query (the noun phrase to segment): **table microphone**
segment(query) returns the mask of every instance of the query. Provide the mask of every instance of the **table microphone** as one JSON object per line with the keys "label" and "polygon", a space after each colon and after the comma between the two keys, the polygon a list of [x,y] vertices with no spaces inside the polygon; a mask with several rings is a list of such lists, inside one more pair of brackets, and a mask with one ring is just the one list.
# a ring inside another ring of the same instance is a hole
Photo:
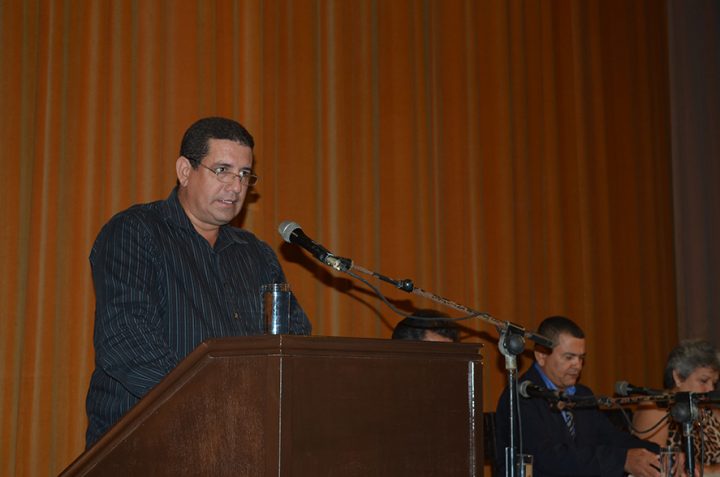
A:
{"label": "table microphone", "polygon": [[537,385],[528,380],[521,382],[518,387],[518,391],[521,396],[525,398],[537,397],[554,401],[557,401],[566,399],[565,395],[561,391],[553,390]]}
{"label": "table microphone", "polygon": [[645,387],[641,387],[635,386],[631,384],[626,381],[617,381],[615,384],[615,393],[621,396],[638,395],[656,396],[664,394],[664,391]]}

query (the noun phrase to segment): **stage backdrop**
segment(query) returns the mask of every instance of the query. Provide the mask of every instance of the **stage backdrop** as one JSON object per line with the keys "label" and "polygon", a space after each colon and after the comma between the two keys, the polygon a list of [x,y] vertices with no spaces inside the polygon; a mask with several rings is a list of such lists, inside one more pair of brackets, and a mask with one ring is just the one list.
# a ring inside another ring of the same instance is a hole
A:
{"label": "stage backdrop", "polygon": [[[0,143],[2,147],[0,253],[0,475],[54,475],[82,451],[85,426],[84,399],[93,362],[92,340],[94,297],[87,258],[97,231],[112,215],[134,203],[166,198],[175,183],[174,166],[182,133],[195,119],[210,115],[230,116],[244,123],[256,138],[256,170],[260,178],[240,223],[271,244],[279,254],[293,288],[320,335],[387,338],[398,319],[364,284],[328,269],[281,240],[275,229],[282,220],[293,219],[312,237],[361,266],[395,278],[412,278],[417,286],[470,307],[534,329],[545,315],[566,314],[582,324],[588,335],[588,359],[583,381],[608,395],[617,379],[658,386],[664,357],[677,338],[673,235],[667,30],[665,10],[658,1],[302,0],[135,1],[6,0],[0,2]],[[485,408],[492,409],[505,381],[494,328],[478,320],[467,322],[463,339],[485,342]],[[432,303],[383,284],[379,288],[404,310]]]}

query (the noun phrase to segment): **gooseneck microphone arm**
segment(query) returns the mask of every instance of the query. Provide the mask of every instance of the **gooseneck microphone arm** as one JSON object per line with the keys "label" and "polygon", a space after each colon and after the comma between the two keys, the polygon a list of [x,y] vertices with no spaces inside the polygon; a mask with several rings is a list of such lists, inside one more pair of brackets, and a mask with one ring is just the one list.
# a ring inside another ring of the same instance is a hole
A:
{"label": "gooseneck microphone arm", "polygon": [[[552,348],[553,344],[551,340],[537,333],[525,329],[515,324],[504,321],[498,320],[488,313],[475,310],[463,305],[415,286],[411,279],[396,280],[383,275],[360,266],[350,261],[351,267],[346,271],[354,270],[381,280],[409,293],[413,293],[466,314],[466,316],[456,320],[456,321],[476,317],[495,326],[499,333],[508,328],[512,327],[515,334],[519,334],[523,337],[531,340],[545,347]],[[523,352],[521,349],[518,354]]]}
{"label": "gooseneck microphone arm", "polygon": [[403,291],[416,294],[437,303],[465,313],[463,317],[452,319],[458,321],[476,317],[494,326],[500,334],[498,346],[505,359],[508,376],[510,433],[509,446],[505,448],[506,477],[516,477],[517,471],[523,477],[525,470],[516,468],[517,456],[522,454],[522,441],[516,437],[516,416],[518,395],[517,390],[517,356],[524,351],[525,339],[529,339],[546,348],[554,348],[552,340],[535,332],[529,331],[518,325],[510,322],[497,320],[488,313],[477,311],[448,299],[419,288],[409,279],[396,280],[353,263],[351,259],[336,256],[305,235],[297,222],[285,221],[279,225],[279,232],[285,241],[303,247],[325,264],[339,271],[344,272],[368,285],[391,308],[402,315],[382,294],[376,287],[353,272],[353,270],[390,284]]}
{"label": "gooseneck microphone arm", "polygon": [[350,269],[358,271],[362,273],[373,277],[390,284],[401,290],[408,292],[415,292],[416,289],[411,279],[396,280],[381,274],[367,269],[356,264],[351,261],[351,265]]}
{"label": "gooseneck microphone arm", "polygon": [[525,470],[518,456],[523,455],[522,440],[519,435],[519,421],[517,365],[517,356],[523,352],[526,338],[548,348],[553,348],[553,342],[544,336],[534,332],[528,331],[515,323],[499,321],[487,313],[477,311],[443,297],[433,294],[414,286],[411,280],[394,280],[351,263],[351,268],[345,271],[352,276],[359,278],[350,271],[355,270],[395,285],[399,289],[428,298],[437,303],[451,307],[468,315],[457,320],[477,317],[484,321],[494,325],[501,335],[497,346],[505,358],[505,366],[507,371],[509,439],[508,446],[504,448],[505,477],[525,477]]}

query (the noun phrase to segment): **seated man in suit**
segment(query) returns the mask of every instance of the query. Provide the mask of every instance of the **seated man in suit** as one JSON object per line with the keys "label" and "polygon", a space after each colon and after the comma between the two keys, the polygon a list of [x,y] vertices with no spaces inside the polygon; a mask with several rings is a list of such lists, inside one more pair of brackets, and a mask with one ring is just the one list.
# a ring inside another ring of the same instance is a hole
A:
{"label": "seated man in suit", "polygon": [[[520,398],[517,402],[521,422],[522,436],[516,430],[517,442],[522,442],[522,452],[533,456],[533,477],[568,476],[622,476],[625,471],[637,477],[660,477],[659,468],[658,446],[639,439],[618,429],[595,407],[578,407],[561,411],[555,408],[544,398]],[[585,358],[585,340],[583,331],[570,319],[558,316],[544,319],[537,332],[553,341],[554,346],[551,350],[536,346],[534,365],[519,379],[520,383],[528,381],[537,386],[562,392],[569,396],[592,396],[592,390],[578,383]],[[495,476],[505,476],[505,447],[509,446],[510,432],[507,387],[498,401],[496,417],[497,442]]]}
{"label": "seated man in suit", "polygon": [[454,322],[447,319],[447,315],[441,312],[430,309],[422,309],[416,311],[412,315],[401,320],[395,327],[392,335],[392,339],[425,341],[448,342],[458,342],[458,327]]}

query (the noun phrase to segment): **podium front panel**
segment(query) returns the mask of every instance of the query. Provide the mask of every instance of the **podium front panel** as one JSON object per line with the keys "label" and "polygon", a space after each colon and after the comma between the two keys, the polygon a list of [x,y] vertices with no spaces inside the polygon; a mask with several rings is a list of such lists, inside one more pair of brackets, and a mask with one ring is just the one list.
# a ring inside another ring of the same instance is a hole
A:
{"label": "podium front panel", "polygon": [[284,390],[282,414],[283,429],[282,440],[282,475],[372,476],[455,476],[482,475],[482,439],[481,369],[478,362],[460,358],[417,354],[382,355],[346,353],[342,355],[314,356],[285,356]]}
{"label": "podium front panel", "polygon": [[376,476],[474,476],[482,474],[482,365],[479,345],[320,337],[262,336],[205,341],[93,446],[68,467],[61,475],[106,476],[150,475],[157,476]]}

